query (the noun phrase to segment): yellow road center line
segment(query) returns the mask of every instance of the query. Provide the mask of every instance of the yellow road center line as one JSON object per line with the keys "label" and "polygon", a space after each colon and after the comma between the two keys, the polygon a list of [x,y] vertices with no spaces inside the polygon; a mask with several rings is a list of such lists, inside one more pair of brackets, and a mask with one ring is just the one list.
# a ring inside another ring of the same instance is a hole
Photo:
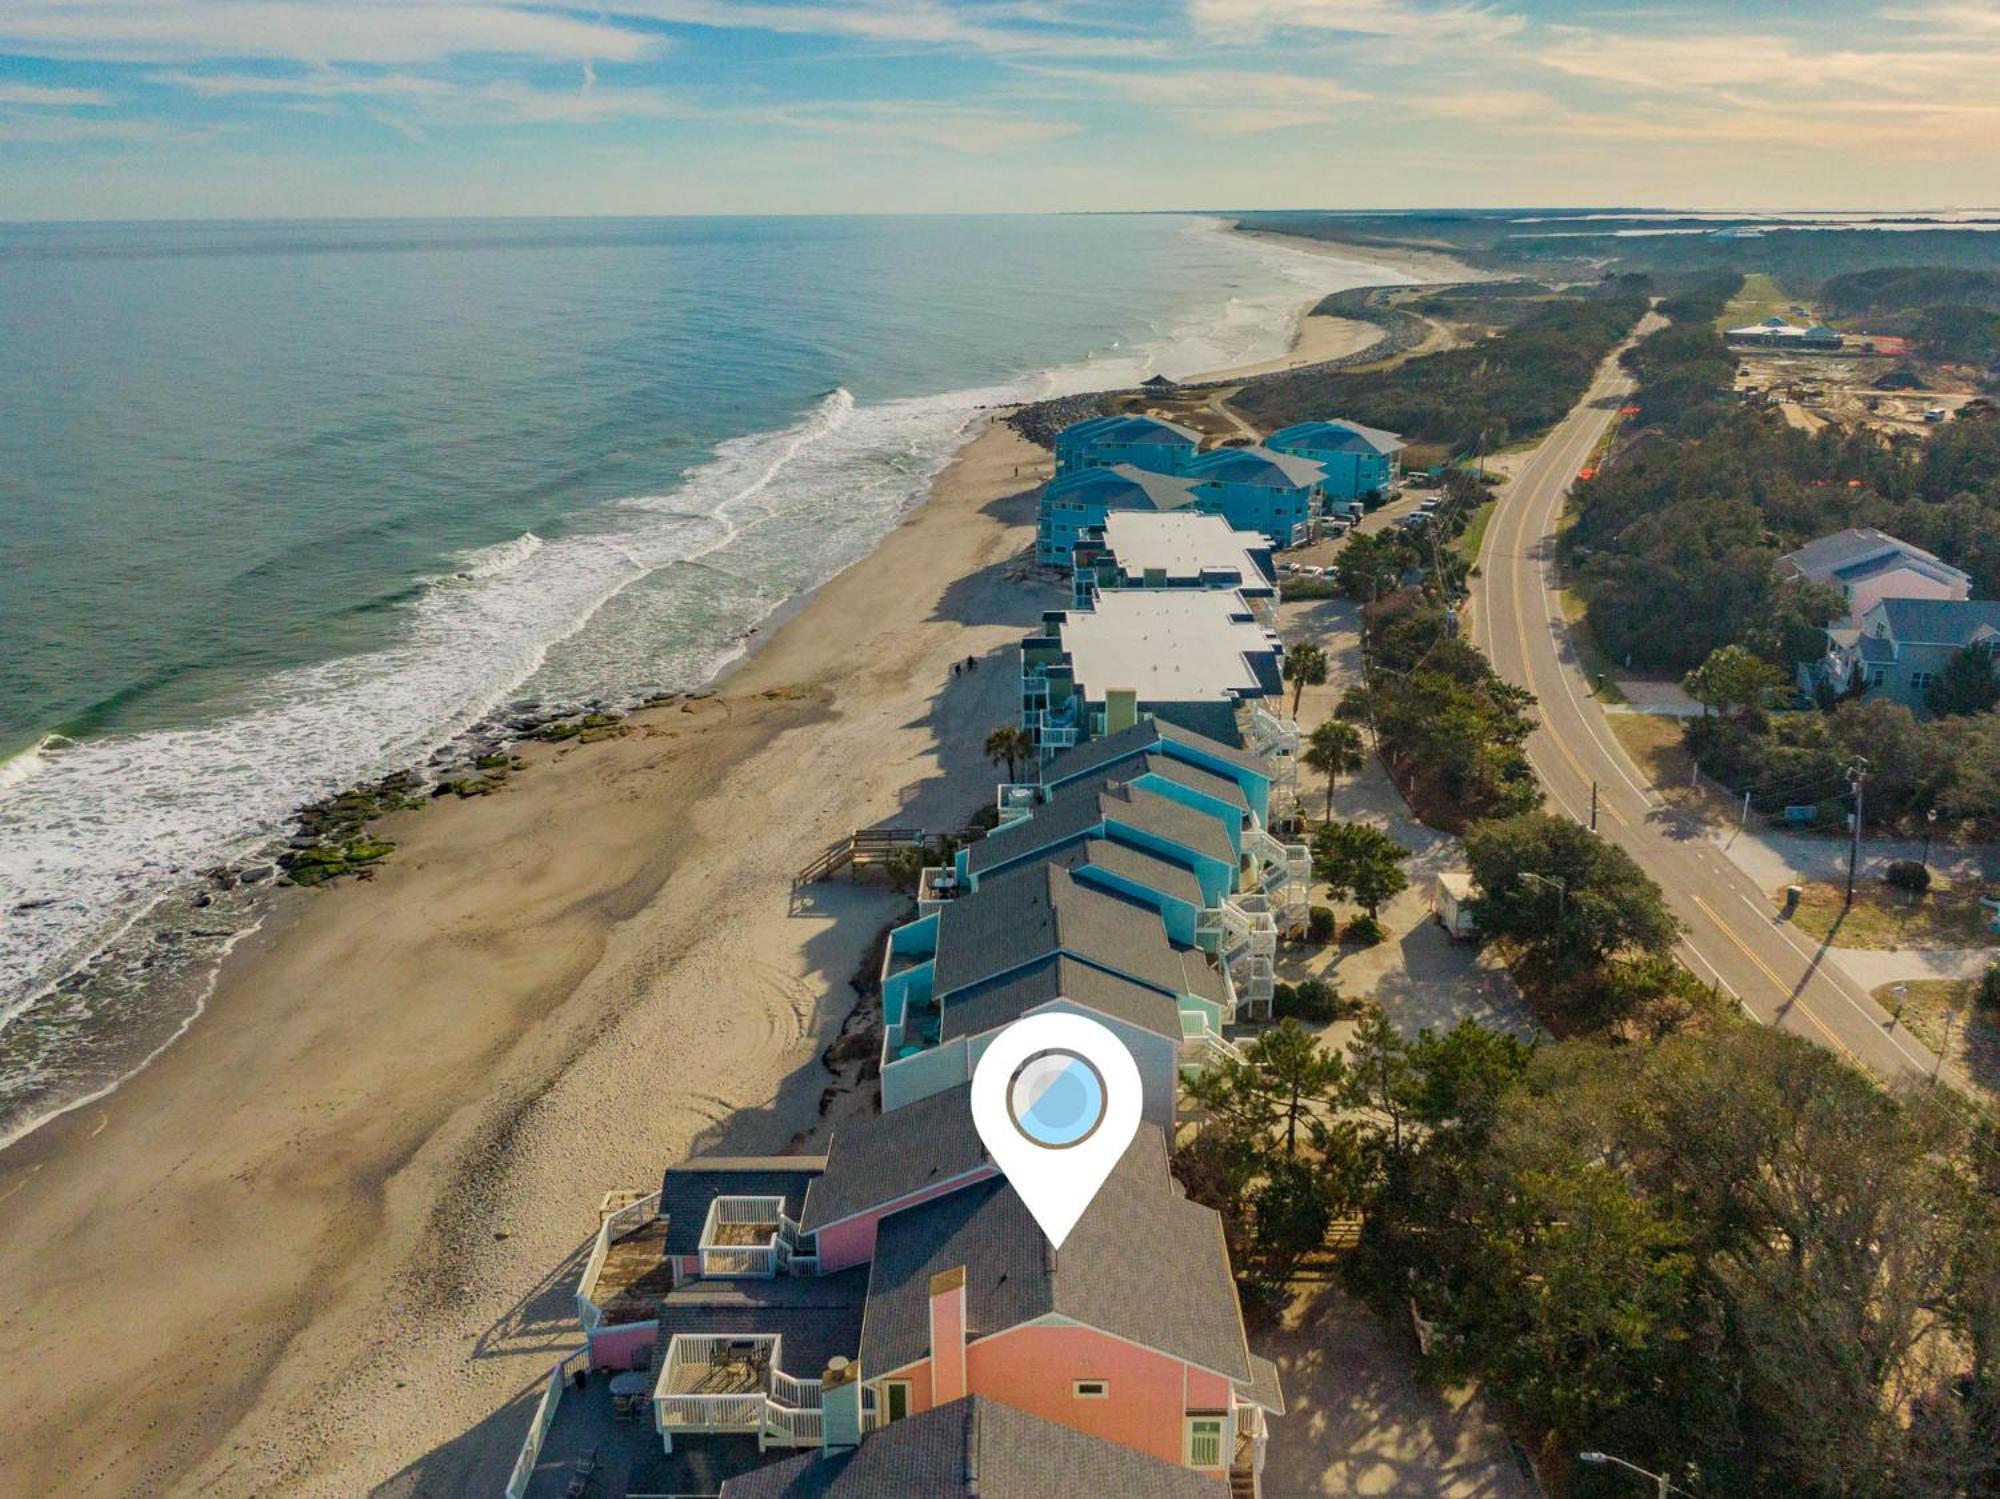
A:
{"label": "yellow road center line", "polygon": [[[1782,994],[1791,997],[1791,991],[1785,983],[1722,919],[1699,895],[1691,895],[1691,900]],[[1791,998],[1794,1005],[1837,1050],[1858,1066],[1861,1061],[1810,1008],[1801,994]]]}

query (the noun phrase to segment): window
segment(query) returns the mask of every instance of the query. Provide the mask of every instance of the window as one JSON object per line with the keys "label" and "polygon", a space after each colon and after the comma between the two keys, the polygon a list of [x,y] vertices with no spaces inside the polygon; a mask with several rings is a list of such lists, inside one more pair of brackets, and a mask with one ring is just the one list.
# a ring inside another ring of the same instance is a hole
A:
{"label": "window", "polygon": [[892,1422],[906,1418],[910,1413],[911,1387],[910,1381],[885,1381],[883,1387],[886,1409],[885,1419]]}
{"label": "window", "polygon": [[1073,1382],[1073,1397],[1080,1399],[1108,1399],[1108,1382],[1103,1380],[1078,1380]]}
{"label": "window", "polygon": [[1914,671],[1911,677],[1911,683],[1912,689],[1918,692],[1923,692],[1937,681],[1937,675],[1924,671]]}
{"label": "window", "polygon": [[1881,667],[1875,667],[1870,678],[1871,685],[1880,686],[1884,684],[1886,677],[1885,669]]}
{"label": "window", "polygon": [[1223,1466],[1223,1439],[1225,1418],[1219,1415],[1207,1416],[1189,1416],[1186,1420],[1187,1465],[1198,1468],[1219,1468]]}

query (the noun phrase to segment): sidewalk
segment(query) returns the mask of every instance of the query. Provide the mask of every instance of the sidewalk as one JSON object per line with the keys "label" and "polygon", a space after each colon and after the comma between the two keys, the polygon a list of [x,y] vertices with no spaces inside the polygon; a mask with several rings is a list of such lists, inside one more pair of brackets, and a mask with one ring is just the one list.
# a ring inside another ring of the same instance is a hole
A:
{"label": "sidewalk", "polygon": [[1829,955],[1840,968],[1863,987],[1873,989],[1890,983],[1979,978],[2000,959],[2000,945],[1988,948],[1956,949],[1900,949],[1880,950],[1829,948]]}

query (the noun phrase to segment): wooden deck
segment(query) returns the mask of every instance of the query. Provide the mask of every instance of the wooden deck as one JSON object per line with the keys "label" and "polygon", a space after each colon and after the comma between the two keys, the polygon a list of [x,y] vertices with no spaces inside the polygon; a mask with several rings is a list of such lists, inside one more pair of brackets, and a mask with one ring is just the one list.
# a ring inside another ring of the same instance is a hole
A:
{"label": "wooden deck", "polygon": [[651,1320],[657,1315],[657,1304],[673,1286],[670,1268],[664,1256],[667,1227],[666,1219],[656,1219],[610,1243],[593,1299],[603,1311],[608,1325]]}
{"label": "wooden deck", "polygon": [[745,1355],[711,1363],[679,1364],[672,1369],[668,1388],[660,1393],[672,1395],[736,1395],[762,1392],[768,1384],[769,1345],[759,1345],[756,1350]]}

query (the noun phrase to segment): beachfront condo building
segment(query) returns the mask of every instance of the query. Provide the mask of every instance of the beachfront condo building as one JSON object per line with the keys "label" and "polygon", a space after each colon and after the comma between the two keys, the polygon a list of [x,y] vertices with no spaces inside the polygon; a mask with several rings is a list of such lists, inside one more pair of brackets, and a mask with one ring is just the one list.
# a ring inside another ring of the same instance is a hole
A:
{"label": "beachfront condo building", "polygon": [[1055,479],[1045,486],[1038,503],[1036,561],[1044,566],[1071,568],[1075,546],[1084,536],[1105,525],[1109,516],[1123,512],[1155,516],[1195,508],[1198,500],[1189,481],[1170,474],[1157,473],[1128,464],[1111,467],[1083,468]]}
{"label": "beachfront condo building", "polygon": [[1315,420],[1288,425],[1266,438],[1263,446],[1273,451],[1307,459],[1318,464],[1322,472],[1321,493],[1326,502],[1361,500],[1387,491],[1396,481],[1405,444],[1397,434],[1351,422]]}
{"label": "beachfront condo building", "polygon": [[1111,839],[1080,840],[997,874],[890,932],[881,975],[883,1038],[881,1096],[884,1113],[968,1082],[987,1046],[1000,1031],[1028,1014],[1083,1013],[1114,1031],[1138,1064],[1143,1090],[1142,1117],[1169,1128],[1175,1119],[1179,1070],[1234,1053],[1221,1032],[1238,1007],[1231,979],[1194,940],[1206,900],[1197,875],[1175,861]]}
{"label": "beachfront condo building", "polygon": [[1102,589],[1233,589],[1249,602],[1265,627],[1274,628],[1278,590],[1269,539],[1260,532],[1236,530],[1221,516],[1182,510],[1170,513],[1115,512],[1081,534],[1072,551],[1073,606],[1089,609]]}
{"label": "beachfront condo building", "polygon": [[1022,725],[1044,757],[1090,739],[1120,732],[1146,717],[1162,718],[1221,742],[1239,741],[1238,706],[1282,694],[1282,643],[1236,590],[1134,590],[1103,591],[1090,608],[1045,612],[1042,631],[1022,641]]}
{"label": "beachfront condo building", "polygon": [[[907,1485],[924,1471],[912,1444],[946,1438],[954,1421],[994,1421],[977,1439],[1038,1439],[1028,1455],[1075,1450],[1097,1464],[1108,1492],[1256,1494],[1271,1419],[1284,1409],[1276,1367],[1249,1352],[1219,1215],[1186,1199],[1168,1172],[1167,1135],[1147,1122],[1057,1254],[983,1150],[963,1084],[893,1111],[839,1124],[821,1157],[699,1158],[671,1168],[646,1217],[601,1234],[581,1291],[595,1305],[642,1299],[653,1313],[645,1332],[614,1340],[600,1332],[552,1371],[506,1494],[512,1499],[562,1494],[582,1466],[612,1492],[739,1496],[784,1493],[962,1492]],[[893,1475],[889,1490],[852,1487],[871,1472]],[[1200,1488],[1163,1474],[1164,1464],[1208,1485]]]}
{"label": "beachfront condo building", "polygon": [[1259,446],[1215,448],[1188,462],[1183,473],[1192,481],[1201,510],[1222,516],[1236,530],[1261,532],[1275,548],[1289,547],[1309,540],[1312,521],[1320,514],[1324,473],[1317,461]]}
{"label": "beachfront condo building", "polygon": [[[1001,787],[998,827],[957,852],[952,865],[923,871],[918,910],[925,915],[1011,871],[1046,861],[1062,861],[1082,879],[1158,912],[1170,938],[1213,955],[1230,976],[1239,1017],[1269,1014],[1278,936],[1303,927],[1309,915],[1310,856],[1305,845],[1281,841],[1264,829],[1275,774],[1263,759],[1150,721],[1111,738],[1090,742],[1051,761],[1041,782]],[[1223,1050],[1198,1031],[1184,1036],[1182,1066],[1199,1068]]]}
{"label": "beachfront condo building", "polygon": [[1200,435],[1191,429],[1158,417],[1143,415],[1110,415],[1087,419],[1073,424],[1057,434],[1055,441],[1056,474],[1060,477],[1093,468],[1107,468],[1124,465],[1160,474],[1180,474],[1200,448]]}

